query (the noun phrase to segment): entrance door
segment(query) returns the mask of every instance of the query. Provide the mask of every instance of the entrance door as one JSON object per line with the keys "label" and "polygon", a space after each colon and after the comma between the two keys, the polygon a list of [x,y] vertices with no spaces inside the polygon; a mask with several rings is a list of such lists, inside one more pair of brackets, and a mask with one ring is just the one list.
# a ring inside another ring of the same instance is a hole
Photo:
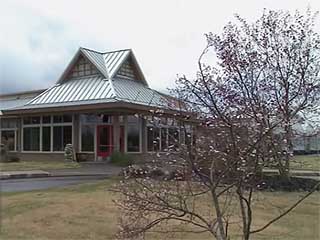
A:
{"label": "entrance door", "polygon": [[97,156],[101,158],[105,158],[111,155],[113,147],[113,129],[111,125],[100,125],[98,126],[97,127]]}

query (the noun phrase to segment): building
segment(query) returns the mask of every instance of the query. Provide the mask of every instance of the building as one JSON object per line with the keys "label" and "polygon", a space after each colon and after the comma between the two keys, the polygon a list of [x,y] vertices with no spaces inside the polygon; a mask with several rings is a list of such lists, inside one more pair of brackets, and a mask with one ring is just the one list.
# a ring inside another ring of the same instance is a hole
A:
{"label": "building", "polygon": [[[102,53],[84,48],[80,48],[53,87],[47,89],[13,94],[9,94],[0,96],[1,142],[5,144],[9,150],[23,160],[40,159],[63,159],[65,144],[72,144],[79,159],[93,161],[107,159],[115,150],[141,157],[152,151],[162,151],[184,138],[179,131],[178,123],[171,117],[176,113],[179,103],[173,98],[150,88],[132,51],[128,49]],[[156,111],[161,111],[162,116],[157,128],[152,127],[150,123]]]}

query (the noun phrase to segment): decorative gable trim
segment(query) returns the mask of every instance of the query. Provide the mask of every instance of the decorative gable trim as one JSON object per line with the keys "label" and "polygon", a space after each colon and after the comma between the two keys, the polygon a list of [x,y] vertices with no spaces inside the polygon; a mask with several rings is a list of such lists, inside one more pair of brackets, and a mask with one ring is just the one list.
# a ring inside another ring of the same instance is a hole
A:
{"label": "decorative gable trim", "polygon": [[110,75],[110,77],[111,79],[117,76],[121,70],[121,68],[125,66],[126,65],[129,60],[131,64],[131,67],[133,67],[133,69],[137,77],[136,81],[137,80],[141,81],[144,85],[148,86],[148,84],[140,67],[131,49],[129,53],[129,54],[126,55],[118,65],[116,69],[114,70],[112,75]]}
{"label": "decorative gable trim", "polygon": [[78,50],[60,77],[57,82],[57,84],[60,84],[66,81],[67,80],[70,73],[75,66],[80,56],[84,57],[84,58],[97,68],[97,69],[101,75],[108,79],[108,75],[106,71],[102,69],[101,68],[95,61],[93,61],[92,57],[88,54],[81,48],[78,49]]}

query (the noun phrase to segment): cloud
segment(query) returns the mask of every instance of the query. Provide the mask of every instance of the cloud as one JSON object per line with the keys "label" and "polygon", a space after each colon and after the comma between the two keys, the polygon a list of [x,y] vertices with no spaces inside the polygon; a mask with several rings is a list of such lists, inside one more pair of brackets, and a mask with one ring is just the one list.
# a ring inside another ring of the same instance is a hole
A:
{"label": "cloud", "polygon": [[[233,19],[233,13],[238,13],[242,16],[251,20],[257,17],[262,13],[263,7],[270,8],[295,10],[296,9],[305,10],[308,3],[300,1],[267,1],[227,1],[219,2],[210,0],[194,1],[182,1],[174,0],[152,1],[148,0],[126,1],[121,0],[115,1],[95,1],[70,1],[54,0],[41,1],[5,0],[1,2],[0,19],[1,36],[0,41],[0,93],[45,88],[54,84],[80,45],[81,46],[103,51],[125,48],[132,48],[151,87],[162,91],[172,86],[177,74],[184,74],[192,76],[196,73],[197,60],[205,44],[204,32],[219,32],[226,23]],[[314,10],[319,9],[319,3],[315,1],[309,1]]]}

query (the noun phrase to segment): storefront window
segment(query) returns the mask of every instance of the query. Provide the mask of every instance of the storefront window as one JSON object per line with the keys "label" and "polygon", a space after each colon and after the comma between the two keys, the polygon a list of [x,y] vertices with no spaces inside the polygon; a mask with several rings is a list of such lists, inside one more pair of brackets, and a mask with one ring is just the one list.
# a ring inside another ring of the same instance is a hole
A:
{"label": "storefront window", "polygon": [[23,150],[26,151],[40,151],[40,128],[38,127],[29,127],[23,129]]}
{"label": "storefront window", "polygon": [[151,152],[155,151],[159,151],[160,147],[160,128],[156,127],[147,127],[148,134],[147,137],[148,151]]}
{"label": "storefront window", "polygon": [[64,151],[65,146],[68,144],[72,144],[72,126],[54,126],[53,129],[53,151]]}
{"label": "storefront window", "polygon": [[169,149],[173,150],[177,150],[177,149],[179,146],[179,132],[178,128],[174,128],[170,127],[172,128],[168,128],[168,139]]}
{"label": "storefront window", "polygon": [[127,135],[127,151],[130,152],[140,152],[140,122],[138,117],[132,116],[128,116]]}
{"label": "storefront window", "polygon": [[95,130],[94,126],[90,125],[84,125],[82,126],[81,127],[81,151],[93,152],[94,150],[94,130]]}
{"label": "storefront window", "polygon": [[49,127],[45,126],[47,127],[42,127],[42,151],[50,151],[51,147],[51,129],[50,125]]}

